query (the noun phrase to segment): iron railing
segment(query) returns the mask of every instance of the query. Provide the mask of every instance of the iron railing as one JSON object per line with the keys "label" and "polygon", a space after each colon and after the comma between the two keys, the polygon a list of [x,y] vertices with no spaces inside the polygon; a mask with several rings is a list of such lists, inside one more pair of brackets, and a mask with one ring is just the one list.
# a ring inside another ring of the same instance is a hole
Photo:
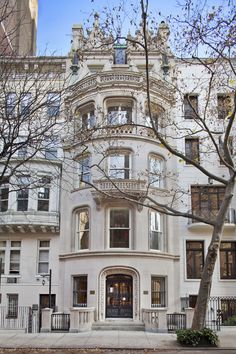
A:
{"label": "iron railing", "polygon": [[70,327],[70,314],[58,313],[53,313],[51,317],[51,330],[54,331],[69,331]]}
{"label": "iron railing", "polygon": [[172,314],[167,314],[167,326],[168,332],[174,332],[179,329],[186,329],[186,314],[182,313],[174,313]]}

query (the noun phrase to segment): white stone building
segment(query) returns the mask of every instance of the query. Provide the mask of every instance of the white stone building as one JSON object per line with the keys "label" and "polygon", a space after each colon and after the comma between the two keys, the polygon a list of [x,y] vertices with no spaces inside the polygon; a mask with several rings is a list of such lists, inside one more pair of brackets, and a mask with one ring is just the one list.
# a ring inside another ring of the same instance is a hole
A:
{"label": "white stone building", "polygon": [[[223,192],[221,184],[210,181],[193,167],[185,163],[169,153],[156,137],[147,112],[147,107],[144,53],[129,42],[125,45],[102,44],[107,40],[99,28],[98,19],[96,15],[93,29],[86,38],[81,26],[73,26],[73,39],[71,55],[67,60],[67,70],[73,72],[70,82],[73,86],[65,101],[67,115],[61,113],[68,129],[62,136],[63,153],[54,161],[35,159],[29,162],[44,176],[57,171],[59,180],[49,192],[45,190],[48,207],[41,211],[39,207],[40,192],[34,197],[35,190],[29,190],[27,210],[20,211],[16,192],[9,194],[7,208],[1,210],[1,255],[4,265],[1,284],[2,304],[9,308],[17,297],[17,305],[33,305],[48,306],[49,283],[48,274],[51,268],[51,305],[60,312],[71,313],[71,331],[80,330],[79,317],[87,312],[94,315],[94,321],[99,323],[115,319],[140,324],[149,316],[157,315],[159,319],[159,330],[166,330],[166,323],[160,326],[160,318],[165,318],[166,313],[183,312],[186,307],[195,305],[204,258],[211,235],[212,226],[179,217],[170,217],[152,209],[156,201],[164,202],[176,188],[186,191],[178,202],[187,210],[193,209],[200,216],[207,212],[215,213],[219,208]],[[171,122],[184,129],[194,129],[193,107],[200,110],[206,97],[204,87],[208,74],[200,70],[198,65],[183,63],[172,55],[167,43],[169,31],[165,23],[160,24],[157,35],[152,38],[149,60],[151,106],[156,127],[166,136],[175,137],[176,131]],[[235,205],[234,200],[225,224],[222,246],[217,262],[213,280],[212,295],[220,297],[222,315],[225,321],[236,312],[236,300],[227,298],[235,295],[236,275]],[[188,134],[174,142],[181,151],[199,160],[206,167],[221,175],[228,173],[216,158],[212,159],[204,139],[204,133]],[[218,107],[213,116],[219,131],[224,122],[218,114],[226,114],[225,110],[228,94],[223,88],[212,96],[213,107]],[[148,207],[143,206],[147,192],[152,199]],[[213,313],[212,320],[217,320],[217,313]],[[182,88],[182,92],[175,90],[176,86]],[[189,100],[180,98],[188,94]],[[61,66],[65,60],[61,58]]]}

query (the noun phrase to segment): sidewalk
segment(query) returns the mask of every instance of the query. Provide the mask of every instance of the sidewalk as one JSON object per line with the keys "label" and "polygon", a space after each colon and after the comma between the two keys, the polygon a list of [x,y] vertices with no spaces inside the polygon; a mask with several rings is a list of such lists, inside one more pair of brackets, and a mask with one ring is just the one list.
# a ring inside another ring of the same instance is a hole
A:
{"label": "sidewalk", "polygon": [[[159,349],[180,350],[180,347],[176,341],[176,334],[167,334],[143,332],[119,331],[94,331],[82,333],[47,333],[27,334],[12,332],[5,332],[1,331],[0,338],[0,348],[55,348],[59,349],[63,348],[95,348],[128,349]],[[220,340],[220,348],[225,349],[232,348],[236,354],[236,340],[235,338],[236,330],[232,330],[228,329],[218,333]]]}

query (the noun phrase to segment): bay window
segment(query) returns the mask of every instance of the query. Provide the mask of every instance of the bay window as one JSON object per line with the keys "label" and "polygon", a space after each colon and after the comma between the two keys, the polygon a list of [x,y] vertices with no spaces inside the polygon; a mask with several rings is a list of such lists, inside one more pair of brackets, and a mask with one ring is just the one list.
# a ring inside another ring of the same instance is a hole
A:
{"label": "bay window", "polygon": [[163,188],[163,178],[164,162],[162,158],[156,155],[150,155],[149,158],[149,183],[151,187]]}
{"label": "bay window", "polygon": [[127,152],[122,153],[122,152],[118,153],[110,154],[108,158],[108,174],[111,179],[129,179],[130,177],[130,154]]}
{"label": "bay window", "polygon": [[151,211],[150,214],[150,249],[157,250],[163,250],[163,241],[162,222],[162,217],[160,213],[159,212]]}
{"label": "bay window", "polygon": [[89,211],[86,207],[86,209],[82,209],[77,211],[75,215],[76,219],[75,230],[76,228],[76,245],[78,250],[88,249],[89,247],[89,240],[90,228],[89,215]]}
{"label": "bay window", "polygon": [[78,186],[81,187],[79,188],[87,186],[85,184],[90,182],[90,165],[91,157],[88,155],[84,157],[77,161],[78,165]]}

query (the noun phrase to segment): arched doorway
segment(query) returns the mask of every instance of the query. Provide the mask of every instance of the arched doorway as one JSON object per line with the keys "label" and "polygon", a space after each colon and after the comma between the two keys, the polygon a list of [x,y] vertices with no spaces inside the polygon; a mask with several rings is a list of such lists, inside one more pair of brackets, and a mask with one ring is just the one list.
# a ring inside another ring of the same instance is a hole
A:
{"label": "arched doorway", "polygon": [[115,275],[110,275],[106,277],[106,318],[133,318],[133,281],[132,276],[128,275],[120,274],[113,274]]}
{"label": "arched doorway", "polygon": [[[139,276],[138,272],[134,269],[130,267],[115,266],[103,269],[100,275],[99,284],[99,303],[98,320],[103,321],[107,318],[112,318],[111,313],[112,308],[110,308],[110,315],[107,309],[107,304],[109,307],[111,295],[108,288],[110,281],[110,285],[113,285],[112,281],[118,280],[118,287],[117,291],[118,293],[118,297],[123,303],[127,305],[126,310],[126,317],[124,317],[125,306],[120,308],[119,311],[117,309],[118,316],[117,318],[125,318],[129,319],[136,321],[140,321],[140,308],[139,291],[140,285]],[[129,294],[129,301],[125,299],[121,299],[127,296],[121,296],[124,292]],[[125,283],[123,290],[122,288],[121,283]],[[117,279],[111,277],[118,277]],[[117,317],[113,315],[115,319]]]}

